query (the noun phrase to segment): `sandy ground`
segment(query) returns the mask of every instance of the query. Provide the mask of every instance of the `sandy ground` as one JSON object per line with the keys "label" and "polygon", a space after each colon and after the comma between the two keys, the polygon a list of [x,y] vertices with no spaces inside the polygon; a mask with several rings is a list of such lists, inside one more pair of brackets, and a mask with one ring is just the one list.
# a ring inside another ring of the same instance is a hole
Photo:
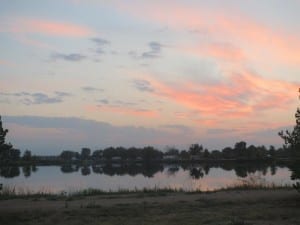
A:
{"label": "sandy ground", "polygon": [[0,225],[13,224],[112,224],[213,224],[238,225],[247,224],[251,225],[258,224],[274,225],[278,224],[289,225],[300,225],[300,194],[291,189],[279,189],[277,190],[254,190],[232,191],[222,191],[214,193],[191,194],[179,193],[157,194],[143,194],[105,195],[76,198],[67,200],[45,199],[22,199],[0,200]]}

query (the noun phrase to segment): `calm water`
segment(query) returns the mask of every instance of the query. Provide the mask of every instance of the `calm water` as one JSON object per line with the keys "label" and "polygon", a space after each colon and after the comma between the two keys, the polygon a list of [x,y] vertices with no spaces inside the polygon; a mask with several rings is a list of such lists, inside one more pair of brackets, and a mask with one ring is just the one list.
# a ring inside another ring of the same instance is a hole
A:
{"label": "calm water", "polygon": [[198,189],[205,190],[211,190],[218,189],[230,186],[242,181],[250,181],[254,179],[257,182],[264,184],[289,185],[293,183],[290,177],[292,172],[287,167],[283,167],[263,165],[226,165],[218,166],[188,165],[183,166],[177,165],[141,165],[125,166],[115,164],[103,166],[90,166],[82,167],[73,165],[65,166],[48,166],[26,167],[4,167],[0,168],[0,182],[5,185],[14,186],[18,190],[44,191],[56,193],[63,191],[70,192],[87,188],[95,188],[110,191],[108,190],[116,191],[122,189],[127,189],[131,190],[147,188],[181,188],[189,191]]}

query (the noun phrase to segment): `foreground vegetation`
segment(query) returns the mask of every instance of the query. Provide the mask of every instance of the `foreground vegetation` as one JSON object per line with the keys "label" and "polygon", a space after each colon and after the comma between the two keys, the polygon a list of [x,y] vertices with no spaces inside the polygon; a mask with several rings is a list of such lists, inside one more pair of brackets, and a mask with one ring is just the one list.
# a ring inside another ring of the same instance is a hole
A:
{"label": "foreground vegetation", "polygon": [[220,189],[212,190],[203,190],[199,189],[193,190],[185,190],[181,188],[168,187],[166,188],[158,188],[160,187],[138,189],[138,188],[132,190],[128,189],[120,189],[116,191],[110,190],[109,191],[93,188],[82,189],[76,190],[62,191],[58,193],[54,193],[50,191],[50,189],[45,188],[42,190],[35,191],[28,189],[7,185],[2,186],[0,190],[0,200],[15,199],[37,199],[42,198],[50,200],[56,199],[65,200],[70,200],[83,197],[90,196],[104,196],[115,195],[113,196],[128,194],[132,195],[133,194],[149,196],[163,196],[172,193],[194,194],[198,194],[203,193],[203,194],[212,193],[223,191],[232,191],[255,190],[275,190],[284,189],[289,190],[293,187],[289,185],[277,185],[271,182],[266,182],[266,181],[255,176],[251,176],[244,179],[240,179],[236,182],[231,185],[224,187]]}
{"label": "foreground vegetation", "polygon": [[167,191],[161,192],[146,192],[114,193],[91,195],[90,194],[64,198],[48,198],[42,197],[38,198],[14,199],[0,201],[0,224],[11,225],[25,224],[32,225],[40,224],[43,225],[54,224],[58,225],[62,224],[67,225],[87,224],[96,225],[116,225],[127,224],[125,225],[156,224],[162,225],[169,224],[176,224],[180,225],[185,224],[191,225],[195,224],[228,225],[291,225],[300,223],[300,216],[299,212],[300,202],[300,196],[292,189],[279,189],[257,190],[240,189],[206,193],[197,193],[171,192]]}

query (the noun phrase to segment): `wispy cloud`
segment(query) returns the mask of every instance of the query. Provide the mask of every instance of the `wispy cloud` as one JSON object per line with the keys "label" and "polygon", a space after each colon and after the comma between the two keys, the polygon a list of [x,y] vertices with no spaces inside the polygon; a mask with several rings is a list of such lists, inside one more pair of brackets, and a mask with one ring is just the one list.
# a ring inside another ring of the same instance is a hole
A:
{"label": "wispy cloud", "polygon": [[154,88],[152,87],[150,82],[146,80],[140,79],[134,79],[133,82],[134,87],[138,90],[144,92],[153,92],[154,90]]}
{"label": "wispy cloud", "polygon": [[186,134],[190,134],[194,132],[194,131],[191,127],[183,125],[177,124],[169,124],[165,125],[162,125],[161,128],[166,129],[170,131]]}
{"label": "wispy cloud", "polygon": [[[136,107],[138,104],[134,102],[125,101],[119,100],[112,100],[105,98],[103,98],[95,101],[98,103],[101,103],[105,105],[109,105],[109,106],[117,108],[128,107]],[[102,106],[101,104],[97,106]]]}
{"label": "wispy cloud", "polygon": [[8,96],[17,98],[19,101],[21,103],[25,105],[33,105],[48,104],[61,103],[64,101],[65,97],[68,97],[73,96],[69,93],[65,92],[61,92],[57,91],[58,92],[53,92],[55,93],[51,95],[45,94],[47,93],[37,92],[34,93],[24,92],[6,93],[0,92],[0,96]]}
{"label": "wispy cloud", "polygon": [[88,92],[102,92],[105,90],[101,88],[98,88],[90,86],[85,86],[81,88],[83,91]]}
{"label": "wispy cloud", "polygon": [[97,44],[97,45],[102,46],[110,44],[110,41],[107,40],[102,38],[91,38],[90,40]]}
{"label": "wispy cloud", "polygon": [[149,43],[148,42],[148,46],[149,50],[147,51],[141,52],[143,53],[139,53],[136,51],[130,51],[128,52],[129,56],[130,56],[135,59],[153,59],[161,57],[162,49],[165,46],[161,44],[161,43],[153,41]]}
{"label": "wispy cloud", "polygon": [[150,50],[143,53],[142,53],[141,57],[145,59],[157,58],[161,56],[161,52],[162,48],[163,45],[157,42],[153,42],[155,41],[151,42],[148,45],[150,49]]}
{"label": "wispy cloud", "polygon": [[87,58],[86,56],[78,53],[65,54],[61,53],[53,53],[50,58],[54,61],[59,60],[63,60],[72,62],[76,62],[81,61]]}
{"label": "wispy cloud", "polygon": [[105,105],[109,104],[111,102],[107,99],[101,99],[96,101],[98,102]]}
{"label": "wispy cloud", "polygon": [[158,117],[158,112],[154,110],[144,109],[145,108],[132,107],[120,106],[113,104],[106,104],[103,100],[101,105],[93,106],[88,106],[87,109],[89,111],[93,111],[106,112],[123,115],[134,116],[139,116],[151,118],[156,117]]}
{"label": "wispy cloud", "polygon": [[216,135],[230,134],[235,133],[240,131],[237,129],[226,129],[214,128],[210,128],[212,129],[207,129],[207,134]]}
{"label": "wispy cloud", "polygon": [[46,35],[56,36],[79,37],[87,37],[93,35],[95,32],[91,29],[87,27],[76,24],[66,22],[49,20],[44,20],[40,18],[18,18],[16,19],[8,19],[1,22],[0,32],[4,32],[20,34],[27,34],[36,33]]}
{"label": "wispy cloud", "polygon": [[98,104],[94,106],[88,106],[86,110],[93,111],[108,112],[116,114],[120,114],[132,116],[155,117],[159,116],[158,115],[158,112],[156,110],[152,110],[139,106],[139,104],[138,103],[120,100],[113,100],[105,98],[103,98],[96,101]]}
{"label": "wispy cloud", "polygon": [[105,54],[106,53],[105,48],[106,46],[110,45],[110,41],[107,40],[102,38],[96,37],[94,38],[89,39],[97,46],[95,50],[94,48],[93,51],[99,55]]}

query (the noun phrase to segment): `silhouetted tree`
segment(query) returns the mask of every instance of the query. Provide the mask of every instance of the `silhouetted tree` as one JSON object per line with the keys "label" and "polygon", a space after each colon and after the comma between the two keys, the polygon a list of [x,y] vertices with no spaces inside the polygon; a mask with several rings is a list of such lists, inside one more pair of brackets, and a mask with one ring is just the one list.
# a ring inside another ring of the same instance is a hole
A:
{"label": "silhouetted tree", "polygon": [[[292,131],[290,131],[286,130],[285,132],[281,131],[279,132],[279,136],[283,139],[285,144],[284,147],[290,150],[290,155],[295,161],[293,162],[292,169],[292,174],[291,179],[293,180],[299,180],[300,178],[299,161],[295,160],[295,158],[299,160],[300,156],[300,108],[297,108],[295,115],[296,123]],[[296,188],[300,194],[300,182],[298,181],[294,184],[295,190]],[[300,89],[299,87],[299,91],[300,93]],[[299,98],[300,100],[300,95]]]}
{"label": "silhouetted tree", "polygon": [[14,147],[9,143],[8,145],[5,141],[6,136],[8,132],[8,129],[4,129],[2,125],[2,120],[0,115],[0,161],[7,160],[7,161],[10,160],[10,150]]}
{"label": "silhouetted tree", "polygon": [[3,128],[2,124],[2,120],[0,115],[0,147],[1,149],[4,148],[5,142],[5,138],[8,132],[8,130]]}
{"label": "silhouetted tree", "polygon": [[222,152],[222,156],[226,159],[231,159],[235,158],[235,152],[231,147],[227,147],[223,149]]}
{"label": "silhouetted tree", "polygon": [[269,148],[268,154],[269,152],[270,157],[274,158],[276,153],[276,150],[274,146],[272,144]]}
{"label": "silhouetted tree", "polygon": [[27,166],[23,166],[22,169],[23,174],[25,178],[30,177],[31,173],[31,166],[29,165],[25,165]]}
{"label": "silhouetted tree", "polygon": [[174,156],[178,156],[179,154],[179,150],[173,147],[168,147],[167,150],[164,155],[167,155],[172,156],[170,155]]}
{"label": "silhouetted tree", "polygon": [[75,160],[79,159],[79,153],[77,152],[72,151],[68,150],[64,150],[60,155],[60,158],[64,160],[64,161],[68,161]]}
{"label": "silhouetted tree", "polygon": [[81,158],[82,160],[86,160],[89,159],[91,153],[91,149],[89,148],[82,148],[81,151]]}
{"label": "silhouetted tree", "polygon": [[285,132],[281,131],[279,132],[279,136],[283,139],[285,144],[284,146],[291,151],[292,156],[300,156],[300,108],[298,108],[295,114],[296,121],[296,125],[295,125],[293,130],[291,131],[286,130]]}
{"label": "silhouetted tree", "polygon": [[103,157],[107,160],[111,160],[112,157],[116,156],[116,152],[114,147],[107,147],[109,148],[105,148],[103,151]]}
{"label": "silhouetted tree", "polygon": [[203,155],[204,158],[208,158],[210,155],[209,151],[207,150],[209,149],[205,149]]}
{"label": "silhouetted tree", "polygon": [[60,168],[63,173],[72,173],[78,171],[79,167],[76,165],[69,164],[65,164],[60,167],[62,168]]}
{"label": "silhouetted tree", "polygon": [[246,155],[246,150],[247,146],[246,142],[242,141],[236,143],[234,148],[236,156],[236,158],[244,158],[248,157]]}
{"label": "silhouetted tree", "polygon": [[142,150],[142,157],[144,161],[150,161],[157,160],[161,160],[162,158],[163,153],[157,150],[150,146],[146,147],[145,146]]}
{"label": "silhouetted tree", "polygon": [[222,153],[218,150],[214,150],[210,153],[210,157],[213,159],[218,159],[222,158]]}
{"label": "silhouetted tree", "polygon": [[100,160],[103,156],[103,151],[101,150],[95,150],[92,155],[92,159],[98,161],[96,160]]}
{"label": "silhouetted tree", "polygon": [[184,160],[188,160],[189,158],[189,153],[185,150],[184,150],[180,152],[180,158]]}
{"label": "silhouetted tree", "polygon": [[292,171],[291,178],[292,180],[296,180],[298,181],[294,184],[293,185],[296,190],[300,193],[300,181],[299,183],[300,177],[300,173],[299,160],[297,164],[297,162],[294,162],[290,167],[291,173]]}
{"label": "silhouetted tree", "polygon": [[20,170],[18,166],[7,166],[3,167],[0,167],[0,176],[1,176],[5,178],[11,178],[16,177],[20,175]]}
{"label": "silhouetted tree", "polygon": [[192,144],[189,149],[189,154],[192,155],[201,155],[203,152],[203,146],[198,144]]}
{"label": "silhouetted tree", "polygon": [[201,167],[197,168],[194,167],[190,169],[190,176],[194,179],[198,179],[203,178],[204,175],[203,170]]}
{"label": "silhouetted tree", "polygon": [[30,161],[32,158],[31,151],[30,150],[26,150],[23,155],[23,160],[28,161]]}
{"label": "silhouetted tree", "polygon": [[91,170],[89,166],[85,166],[81,168],[81,174],[84,176],[90,175],[91,171]]}

